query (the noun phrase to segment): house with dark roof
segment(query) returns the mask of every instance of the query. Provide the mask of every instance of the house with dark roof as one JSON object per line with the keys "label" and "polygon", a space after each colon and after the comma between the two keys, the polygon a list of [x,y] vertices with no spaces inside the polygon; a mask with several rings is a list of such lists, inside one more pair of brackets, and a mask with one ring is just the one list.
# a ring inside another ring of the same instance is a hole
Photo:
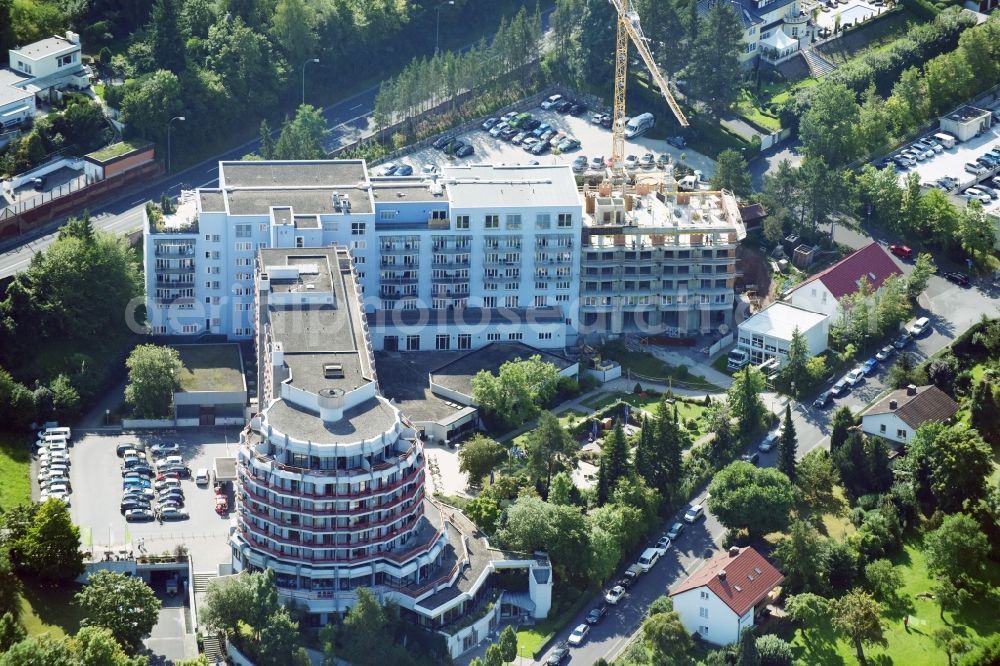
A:
{"label": "house with dark roof", "polygon": [[876,242],[872,242],[824,270],[812,276],[794,288],[788,298],[788,302],[797,307],[814,312],[830,315],[835,321],[839,316],[839,302],[843,297],[854,293],[859,289],[863,278],[877,293],[890,276],[902,276],[902,272],[887,251]]}
{"label": "house with dark roof", "polygon": [[935,385],[921,386],[910,385],[905,388],[893,391],[876,403],[862,415],[862,429],[866,434],[881,436],[887,440],[901,444],[908,444],[919,427],[930,421],[946,422],[954,416],[959,408],[959,404]]}
{"label": "house with dark roof", "polygon": [[784,578],[783,574],[752,547],[739,548],[734,546],[710,560],[671,592],[674,608],[688,632],[699,634],[701,639],[716,645],[728,645],[736,642],[742,630],[753,625],[766,605],[776,598]]}
{"label": "house with dark roof", "polygon": [[738,19],[743,29],[743,49],[740,55],[740,65],[749,67],[761,54],[771,62],[779,62],[799,51],[800,39],[807,36],[807,27],[808,15],[800,9],[799,0],[698,0],[698,13],[700,17],[708,12],[715,2],[728,2]]}

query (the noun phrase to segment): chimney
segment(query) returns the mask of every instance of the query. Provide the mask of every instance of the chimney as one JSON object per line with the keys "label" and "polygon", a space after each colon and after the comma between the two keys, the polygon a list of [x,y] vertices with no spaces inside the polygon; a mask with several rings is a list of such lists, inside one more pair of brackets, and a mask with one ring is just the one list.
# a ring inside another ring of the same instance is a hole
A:
{"label": "chimney", "polygon": [[731,546],[729,549],[729,556],[731,557],[735,557],[739,555],[740,551],[739,547],[737,546]]}
{"label": "chimney", "polygon": [[718,572],[718,577],[720,581],[725,581],[726,579],[726,570],[722,570]]}
{"label": "chimney", "polygon": [[80,37],[78,33],[71,31],[66,31],[65,36],[66,40],[74,44],[79,45],[80,43]]}
{"label": "chimney", "polygon": [[910,396],[916,395],[917,389],[917,387],[913,384],[909,384],[906,388],[907,395]]}
{"label": "chimney", "polygon": [[897,400],[893,399],[889,401],[889,409],[892,410],[896,410],[898,406]]}

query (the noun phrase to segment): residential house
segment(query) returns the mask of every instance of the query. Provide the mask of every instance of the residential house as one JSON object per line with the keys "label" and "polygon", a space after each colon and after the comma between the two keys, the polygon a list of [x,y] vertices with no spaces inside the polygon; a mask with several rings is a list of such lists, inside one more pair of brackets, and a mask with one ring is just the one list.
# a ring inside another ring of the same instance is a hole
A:
{"label": "residential house", "polygon": [[716,645],[727,645],[735,643],[743,629],[753,626],[766,605],[776,597],[785,576],[752,547],[739,548],[734,546],[709,560],[671,593],[674,608],[688,632],[699,634],[701,639]]}
{"label": "residential house", "polygon": [[[799,50],[799,39],[806,37],[808,15],[800,9],[799,0],[728,0],[740,21],[743,31],[743,48],[740,58],[741,66],[750,67],[760,54],[772,62],[778,62]],[[700,0],[698,4],[699,16],[707,13],[713,2],[722,0]]]}
{"label": "residential house", "polygon": [[904,388],[891,392],[862,415],[862,431],[869,435],[878,435],[889,441],[901,444],[909,443],[918,428],[929,421],[949,421],[959,409],[959,404],[935,385],[921,386],[910,385]]}
{"label": "residential house", "polygon": [[787,301],[796,307],[829,315],[835,323],[840,314],[839,309],[839,300],[859,289],[862,278],[866,279],[875,292],[879,291],[886,280],[891,276],[901,276],[902,272],[887,251],[876,242],[872,242],[824,270],[812,276],[795,287],[788,296]]}
{"label": "residential house", "polygon": [[0,128],[19,125],[35,115],[35,98],[45,102],[52,101],[65,88],[86,89],[89,85],[90,70],[82,62],[80,38],[77,33],[67,31],[64,36],[53,36],[25,46],[8,50],[9,59],[7,68],[0,70]]}
{"label": "residential house", "polygon": [[780,366],[785,364],[793,332],[797,329],[806,341],[810,358],[826,351],[829,337],[830,317],[826,314],[808,311],[782,302],[777,301],[738,325],[737,347],[749,353],[751,362],[757,365],[771,358],[777,358]]}

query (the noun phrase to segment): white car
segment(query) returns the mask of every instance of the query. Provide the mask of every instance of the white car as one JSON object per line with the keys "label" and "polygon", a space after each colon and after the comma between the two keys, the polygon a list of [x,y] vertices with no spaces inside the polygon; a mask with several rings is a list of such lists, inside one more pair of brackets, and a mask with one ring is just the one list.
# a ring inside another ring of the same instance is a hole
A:
{"label": "white car", "polygon": [[558,103],[563,99],[562,95],[558,94],[554,94],[546,99],[541,103],[541,108],[547,110],[553,106]]}
{"label": "white car", "polygon": [[772,450],[780,437],[780,430],[776,430],[772,431],[759,443],[757,448],[761,452],[768,452]]}
{"label": "white car", "polygon": [[661,556],[664,555],[671,545],[671,542],[669,538],[663,535],[659,540],[654,547],[659,551]]}
{"label": "white car", "polygon": [[167,478],[160,481],[156,481],[154,484],[154,488],[158,491],[163,490],[169,488],[181,488],[181,484],[179,480],[170,478]]}
{"label": "white car", "polygon": [[979,200],[982,204],[989,204],[991,201],[991,197],[984,192],[975,188],[969,188],[965,190],[964,195],[966,198]]}
{"label": "white car", "polygon": [[580,624],[572,632],[568,639],[568,643],[573,646],[579,646],[586,638],[589,632],[589,626],[586,624]]}
{"label": "white car", "polygon": [[684,521],[690,524],[694,524],[699,519],[704,516],[704,507],[700,504],[695,504],[690,506],[684,516]]}
{"label": "white car", "polygon": [[638,166],[639,158],[635,155],[628,155],[624,161],[624,168],[627,170],[635,170]]}
{"label": "white car", "polygon": [[194,480],[197,485],[207,485],[210,481],[210,477],[208,468],[200,468],[195,472]]}
{"label": "white car", "polygon": [[180,448],[178,444],[174,443],[160,443],[152,446],[150,450],[154,457],[158,457],[178,452]]}
{"label": "white car", "polygon": [[930,326],[930,320],[926,317],[920,317],[909,327],[908,331],[912,337],[917,337],[923,334]]}
{"label": "white car", "polygon": [[851,386],[855,386],[864,378],[865,374],[863,369],[859,367],[852,370],[845,375],[844,380]]}
{"label": "white car", "polygon": [[626,591],[624,587],[617,585],[610,590],[605,596],[606,603],[616,605],[625,594]]}
{"label": "white car", "polygon": [[428,176],[435,175],[438,171],[438,167],[433,164],[424,164],[421,170],[421,175]]}

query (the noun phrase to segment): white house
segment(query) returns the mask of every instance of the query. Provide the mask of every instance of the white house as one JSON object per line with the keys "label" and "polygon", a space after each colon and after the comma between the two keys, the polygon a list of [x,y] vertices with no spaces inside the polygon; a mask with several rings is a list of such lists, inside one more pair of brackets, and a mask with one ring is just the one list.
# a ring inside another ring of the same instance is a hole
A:
{"label": "white house", "polygon": [[[728,0],[743,29],[743,50],[740,56],[740,64],[749,67],[763,50],[769,55],[769,59],[773,61],[781,60],[799,49],[799,39],[806,36],[808,15],[800,9],[799,0]],[[705,14],[716,0],[699,0],[698,5],[699,16]]]}
{"label": "white house", "polygon": [[770,358],[777,358],[780,364],[784,365],[793,333],[796,327],[807,342],[810,357],[816,356],[826,350],[829,336],[830,318],[827,314],[808,311],[782,302],[776,302],[738,325],[737,347],[748,352],[752,363],[759,364]]}
{"label": "white house", "polygon": [[698,633],[702,640],[718,645],[728,645],[736,642],[743,629],[754,626],[755,619],[769,602],[776,596],[775,591],[784,579],[783,575],[752,547],[733,547],[708,561],[670,594],[674,607],[686,629],[692,633]]}
{"label": "white house", "polygon": [[902,272],[884,248],[874,241],[824,270],[814,275],[794,288],[788,298],[788,302],[799,308],[829,315],[835,320],[839,315],[839,302],[842,297],[855,293],[859,288],[864,277],[877,293],[887,279],[894,275],[901,276]]}
{"label": "white house", "polygon": [[892,442],[906,445],[920,426],[929,421],[946,421],[953,417],[959,408],[958,403],[934,385],[920,386],[909,385],[905,388],[891,392],[862,415],[862,430],[867,434],[880,436]]}
{"label": "white house", "polygon": [[53,36],[25,46],[8,50],[8,67],[0,71],[0,128],[19,125],[35,114],[35,97],[50,102],[52,91],[72,87],[83,89],[89,86],[89,70],[82,64],[80,39],[77,33],[67,31],[65,36]]}

